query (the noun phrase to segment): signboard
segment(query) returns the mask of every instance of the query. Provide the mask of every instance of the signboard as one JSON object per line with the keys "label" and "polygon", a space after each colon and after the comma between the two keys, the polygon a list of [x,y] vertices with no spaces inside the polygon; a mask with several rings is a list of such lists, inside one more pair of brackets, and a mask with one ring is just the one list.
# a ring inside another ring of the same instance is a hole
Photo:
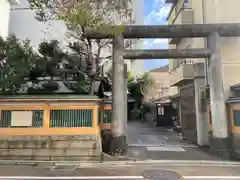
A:
{"label": "signboard", "polygon": [[23,127],[21,126],[25,126],[27,127],[32,126],[32,122],[33,112],[31,111],[12,111],[11,116],[11,126],[19,126]]}

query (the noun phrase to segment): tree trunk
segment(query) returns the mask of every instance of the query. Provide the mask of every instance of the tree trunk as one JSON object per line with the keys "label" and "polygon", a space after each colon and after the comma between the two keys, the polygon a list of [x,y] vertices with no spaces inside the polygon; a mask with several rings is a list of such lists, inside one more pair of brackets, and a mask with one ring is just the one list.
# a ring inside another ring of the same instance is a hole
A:
{"label": "tree trunk", "polygon": [[91,73],[90,78],[90,90],[89,88],[90,92],[89,91],[90,95],[94,95],[94,89],[95,81],[95,77],[94,79],[96,72],[96,59],[92,58],[91,59],[91,70],[90,75]]}
{"label": "tree trunk", "polygon": [[113,91],[112,114],[112,139],[110,147],[110,151],[112,155],[122,155],[126,152],[127,148],[125,129],[125,114],[124,106],[126,106],[124,98],[124,94],[126,93],[124,83],[124,62],[123,58],[124,44],[124,40],[122,34],[121,35],[114,37],[113,44]]}

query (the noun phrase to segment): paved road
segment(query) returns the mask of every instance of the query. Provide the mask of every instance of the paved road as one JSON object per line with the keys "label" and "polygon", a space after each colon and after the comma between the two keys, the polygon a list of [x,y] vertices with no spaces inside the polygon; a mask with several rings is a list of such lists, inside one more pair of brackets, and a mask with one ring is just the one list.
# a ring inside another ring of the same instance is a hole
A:
{"label": "paved road", "polygon": [[[207,164],[203,165],[195,164],[188,165],[179,164],[177,165],[175,160],[221,160],[218,158],[210,155],[199,148],[198,147],[183,141],[180,136],[177,136],[176,133],[161,128],[157,128],[150,124],[132,122],[128,124],[128,137],[129,151],[128,156],[143,160],[147,160],[151,159],[156,160],[173,160],[175,164],[169,165],[163,164],[157,165],[151,164],[147,166],[140,165],[136,166],[123,166],[119,165],[119,167],[115,166],[111,167],[110,166],[90,168],[83,168],[83,164],[79,166],[57,166],[43,164],[38,166],[10,165],[0,165],[0,180],[14,179],[19,180],[26,179],[57,179],[102,179],[100,180],[109,179],[121,179],[125,180],[130,179],[142,179],[145,172],[149,170],[159,172],[163,169],[171,170],[180,174],[183,179],[190,180],[231,180],[233,179],[240,180],[240,164],[237,166],[226,167]],[[174,180],[174,178],[170,179]]]}
{"label": "paved road", "polygon": [[179,174],[185,179],[190,180],[202,179],[206,180],[233,179],[240,179],[240,170],[239,172],[240,167],[199,167],[191,165],[192,166],[160,166],[156,167],[156,166],[147,167],[139,166],[131,167],[99,168],[76,168],[78,169],[73,168],[72,171],[66,170],[67,171],[56,169],[54,171],[52,167],[44,166],[8,166],[0,166],[0,179],[18,179],[16,180],[25,179],[85,179],[125,179],[123,180],[130,179],[143,179],[144,173],[150,170],[153,171],[160,172],[164,169],[166,170],[170,170]]}
{"label": "paved road", "polygon": [[156,127],[152,124],[148,123],[130,122],[129,121],[128,126],[127,136],[129,148],[128,156],[143,160],[149,159],[160,160],[170,160],[168,159],[177,160],[222,160],[218,157],[216,157],[209,154],[195,145],[187,143],[186,141],[182,140],[182,137],[177,135],[177,133],[170,131],[172,130],[167,130],[160,127]]}

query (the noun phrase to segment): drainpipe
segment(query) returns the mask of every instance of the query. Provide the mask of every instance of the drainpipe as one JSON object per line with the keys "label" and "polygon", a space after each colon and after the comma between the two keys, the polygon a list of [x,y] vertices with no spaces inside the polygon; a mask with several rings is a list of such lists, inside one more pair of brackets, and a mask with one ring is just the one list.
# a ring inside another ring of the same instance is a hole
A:
{"label": "drainpipe", "polygon": [[[205,58],[205,64],[204,62],[205,68],[205,83],[207,87],[209,85],[208,78],[208,58]],[[205,24],[205,11],[204,0],[202,0],[202,12],[203,24]],[[205,37],[204,39],[204,48],[208,47],[207,46],[207,41]]]}

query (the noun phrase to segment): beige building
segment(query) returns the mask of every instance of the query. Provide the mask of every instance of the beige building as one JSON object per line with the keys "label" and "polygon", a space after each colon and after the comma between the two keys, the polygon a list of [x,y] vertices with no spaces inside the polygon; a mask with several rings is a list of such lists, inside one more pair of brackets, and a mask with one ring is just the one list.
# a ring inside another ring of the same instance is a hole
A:
{"label": "beige building", "polygon": [[[180,107],[181,111],[180,116],[185,138],[200,145],[208,145],[208,135],[205,129],[208,129],[207,114],[200,111],[201,92],[208,86],[208,71],[204,71],[205,64],[207,66],[208,61],[204,59],[174,59],[169,61],[170,85],[176,89],[171,89],[170,95],[176,97],[178,93],[180,97]],[[240,0],[168,0],[164,0],[168,3],[174,4],[168,17],[168,24],[193,24],[226,23],[240,23],[240,12],[239,10]],[[224,91],[224,97],[226,101],[231,95],[230,86],[231,86],[240,82],[239,69],[240,71],[240,59],[239,61],[240,53],[240,38],[221,38],[222,68]],[[183,39],[169,39],[169,48],[177,49],[194,48],[202,48],[206,47],[206,42],[204,38],[185,38]]]}
{"label": "beige building", "polygon": [[[145,102],[150,102],[151,106],[152,107],[151,112],[147,113],[146,117],[145,117],[148,121],[152,121],[156,120],[157,126],[161,124],[161,126],[168,125],[169,123],[169,119],[165,116],[163,112],[165,112],[162,107],[157,107],[159,106],[166,105],[167,103],[168,107],[170,102],[169,96],[170,80],[169,69],[168,65],[165,66],[156,68],[151,70],[149,73],[154,82],[154,86],[150,88],[148,88],[148,91],[145,97]],[[160,121],[161,118],[161,123]]]}
{"label": "beige building", "polygon": [[169,89],[170,83],[169,74],[169,70],[168,66],[164,66],[162,67],[156,68],[150,71],[149,73],[150,75],[153,79],[155,84],[153,89],[149,89],[149,91],[147,95],[147,99],[151,101],[152,100],[158,99],[165,96],[168,96]]}

